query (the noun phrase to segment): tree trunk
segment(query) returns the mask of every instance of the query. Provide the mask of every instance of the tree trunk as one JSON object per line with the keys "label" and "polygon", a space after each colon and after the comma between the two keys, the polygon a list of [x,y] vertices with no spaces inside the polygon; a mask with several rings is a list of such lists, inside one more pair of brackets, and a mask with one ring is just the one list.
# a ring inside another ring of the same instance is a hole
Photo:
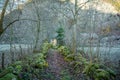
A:
{"label": "tree trunk", "polygon": [[6,68],[5,67],[4,65],[5,55],[6,54],[2,53],[2,69]]}
{"label": "tree trunk", "polygon": [[75,0],[75,9],[74,20],[74,24],[73,29],[74,27],[73,34],[73,53],[76,53],[77,45],[76,44],[77,42],[76,39],[77,41],[76,36],[77,36],[76,33],[77,22],[77,18],[78,14],[77,11],[78,5],[77,4],[77,0]]}
{"label": "tree trunk", "polygon": [[6,0],[1,13],[0,20],[0,37],[4,31],[3,25],[4,17],[8,3],[9,3],[9,0]]}
{"label": "tree trunk", "polygon": [[35,41],[34,51],[37,51],[37,47],[39,39],[39,37],[41,26],[41,21],[39,11],[39,9],[37,5],[37,2],[34,1],[33,4],[34,2],[35,11],[36,9],[36,14],[38,19],[37,28],[36,32]]}

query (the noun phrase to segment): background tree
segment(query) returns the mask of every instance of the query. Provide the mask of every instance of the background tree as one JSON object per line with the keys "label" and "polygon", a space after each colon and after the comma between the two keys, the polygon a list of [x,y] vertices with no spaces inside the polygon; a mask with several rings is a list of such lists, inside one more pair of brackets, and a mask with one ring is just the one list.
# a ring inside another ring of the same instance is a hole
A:
{"label": "background tree", "polygon": [[[61,0],[60,3],[60,8],[55,7],[53,10],[59,12],[59,14],[62,14],[64,19],[67,18],[69,21],[70,19],[70,25],[71,23],[70,29],[72,29],[72,37],[71,35],[72,39],[72,43],[71,44],[72,48],[71,46],[73,53],[76,53],[77,45],[76,46],[77,42],[77,29],[76,31],[78,24],[77,26],[78,22],[79,15],[81,8],[82,8],[89,2],[91,2],[89,0],[85,2],[81,3],[80,4],[78,0],[73,0],[71,3],[71,0]],[[68,13],[72,15],[70,15],[66,14]],[[68,11],[67,13],[65,12]],[[71,4],[72,3],[74,4]]]}

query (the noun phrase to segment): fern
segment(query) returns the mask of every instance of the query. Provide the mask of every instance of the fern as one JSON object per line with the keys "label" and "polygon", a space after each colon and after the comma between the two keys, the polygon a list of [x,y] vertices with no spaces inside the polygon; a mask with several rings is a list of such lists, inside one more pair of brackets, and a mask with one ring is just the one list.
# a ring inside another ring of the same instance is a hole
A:
{"label": "fern", "polygon": [[89,77],[92,79],[99,80],[110,80],[110,79],[114,80],[115,75],[114,71],[113,71],[109,68],[103,65],[102,65],[95,63],[91,63],[89,64],[88,64],[85,68],[83,72]]}
{"label": "fern", "polygon": [[46,40],[45,44],[44,42],[42,48],[42,53],[45,54],[47,53],[49,49],[53,47],[53,46],[50,42],[49,44]]}
{"label": "fern", "polygon": [[60,46],[58,49],[58,50],[64,57],[68,57],[66,56],[70,54],[70,50],[65,46]]}

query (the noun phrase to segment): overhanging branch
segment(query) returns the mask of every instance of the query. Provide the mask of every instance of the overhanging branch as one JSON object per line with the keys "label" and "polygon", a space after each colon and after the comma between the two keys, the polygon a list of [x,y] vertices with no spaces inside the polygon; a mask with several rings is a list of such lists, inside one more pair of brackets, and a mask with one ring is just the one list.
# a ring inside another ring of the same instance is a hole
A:
{"label": "overhanging branch", "polygon": [[3,30],[0,34],[0,36],[9,28],[7,27],[11,27],[9,26],[15,23],[15,22],[24,20],[29,21],[37,22],[39,20],[27,19],[17,19],[13,21],[8,24]]}

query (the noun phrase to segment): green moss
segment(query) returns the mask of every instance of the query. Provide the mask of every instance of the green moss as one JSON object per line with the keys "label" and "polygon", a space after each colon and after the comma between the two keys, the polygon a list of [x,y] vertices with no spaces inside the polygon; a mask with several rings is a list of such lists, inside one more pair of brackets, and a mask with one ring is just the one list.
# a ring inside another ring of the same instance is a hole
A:
{"label": "green moss", "polygon": [[9,73],[4,76],[5,77],[0,78],[0,80],[9,80],[16,79],[17,80],[17,76],[11,73]]}
{"label": "green moss", "polygon": [[71,77],[70,73],[66,70],[62,70],[60,74],[61,74],[61,80],[71,80],[72,77]]}

